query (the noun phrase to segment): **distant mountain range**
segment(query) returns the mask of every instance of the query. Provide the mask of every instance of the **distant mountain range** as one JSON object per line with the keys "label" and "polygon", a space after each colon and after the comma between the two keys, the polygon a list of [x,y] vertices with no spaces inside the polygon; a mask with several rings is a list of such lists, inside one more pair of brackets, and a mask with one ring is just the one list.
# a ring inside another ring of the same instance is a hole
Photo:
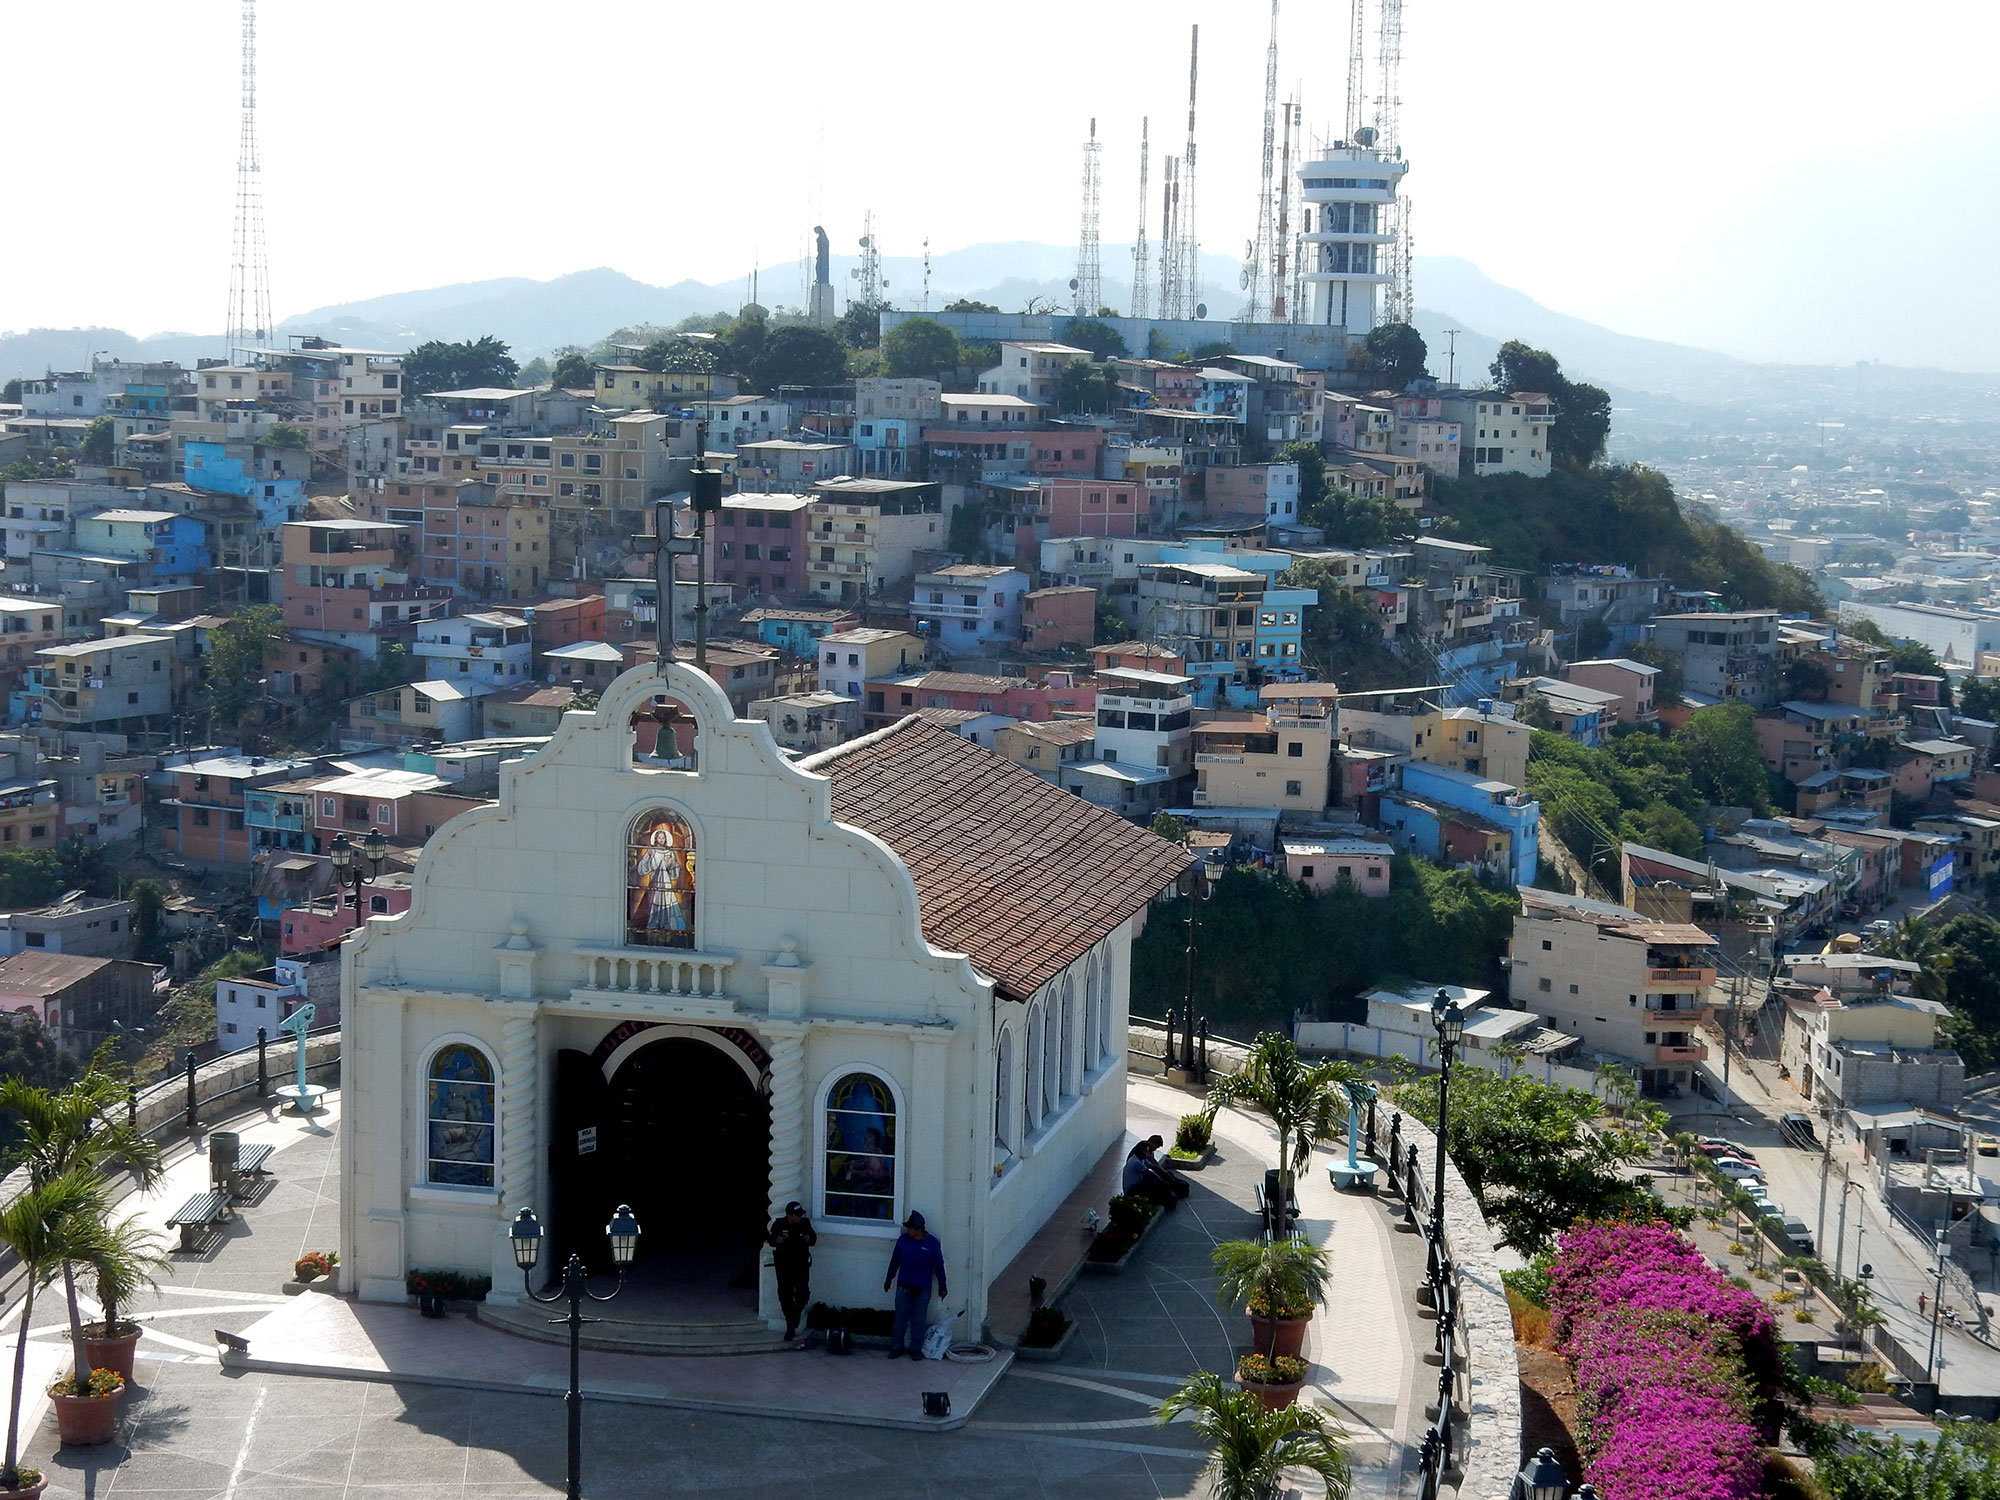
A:
{"label": "distant mountain range", "polygon": [[[1416,322],[1430,347],[1432,373],[1477,380],[1504,339],[1517,338],[1556,353],[1571,376],[1604,384],[1618,398],[1656,411],[1659,397],[1686,413],[1729,411],[1739,422],[1747,411],[1926,410],[1946,414],[1960,401],[1991,396],[2000,378],[1932,371],[1760,364],[1697,348],[1627,335],[1555,311],[1487,278],[1471,262],[1449,257],[1419,257],[1414,270],[1420,302]],[[285,320],[279,332],[315,332],[363,347],[400,351],[427,340],[498,335],[524,361],[566,345],[590,345],[617,329],[642,324],[670,325],[690,315],[735,310],[750,298],[751,280],[652,286],[606,267],[544,280],[505,278],[398,293],[320,308]],[[977,245],[931,258],[886,257],[883,268],[892,305],[937,307],[964,297],[1016,310],[1033,298],[1067,302],[1075,252],[1069,247],[1021,242]],[[225,354],[222,337],[169,333],[139,339],[118,330],[91,328],[0,335],[0,377],[82,367],[93,352],[185,361]],[[1221,322],[1240,309],[1239,266],[1226,256],[1204,254],[1202,269],[1210,315]],[[757,300],[770,307],[798,306],[806,294],[803,266],[763,267],[757,278]],[[1102,294],[1111,307],[1130,306],[1130,280],[1106,274]],[[855,258],[835,256],[832,277],[842,296],[854,284]],[[1115,266],[1128,258],[1121,248],[1106,255]],[[1447,351],[1457,329],[1455,362]]]}

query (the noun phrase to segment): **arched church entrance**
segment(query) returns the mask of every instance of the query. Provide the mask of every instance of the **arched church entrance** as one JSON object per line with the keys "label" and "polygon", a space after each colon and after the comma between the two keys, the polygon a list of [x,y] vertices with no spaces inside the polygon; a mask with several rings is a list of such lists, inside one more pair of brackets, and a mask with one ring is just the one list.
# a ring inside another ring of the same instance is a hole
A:
{"label": "arched church entrance", "polygon": [[651,1028],[639,1025],[614,1031],[593,1054],[567,1053],[559,1060],[557,1202],[564,1204],[562,1256],[577,1247],[592,1264],[609,1269],[603,1227],[619,1202],[629,1203],[642,1229],[639,1255],[621,1299],[624,1317],[649,1314],[681,1321],[734,1320],[755,1314],[769,1175],[769,1106],[760,1082],[761,1049],[695,1028]]}

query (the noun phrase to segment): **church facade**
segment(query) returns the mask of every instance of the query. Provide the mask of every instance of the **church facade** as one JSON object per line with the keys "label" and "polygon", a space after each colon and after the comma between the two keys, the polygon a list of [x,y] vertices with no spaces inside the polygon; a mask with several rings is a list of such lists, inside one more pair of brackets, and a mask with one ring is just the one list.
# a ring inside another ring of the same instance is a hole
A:
{"label": "church facade", "polygon": [[[645,1236],[632,1282],[663,1315],[783,1326],[760,1228],[796,1198],[818,1227],[812,1296],[837,1307],[887,1306],[881,1283],[897,1226],[914,1209],[943,1241],[958,1336],[981,1332],[989,1284],[1122,1133],[1130,946],[1151,900],[1182,873],[1184,852],[916,718],[798,763],[785,758],[762,723],[737,720],[710,679],[677,662],[625,673],[590,712],[568,713],[548,746],[502,768],[499,804],[452,819],[424,850],[406,913],[372,919],[345,945],[341,1284],[366,1299],[400,1299],[413,1269],[491,1274],[498,1303],[521,1292],[506,1230],[518,1208],[532,1206],[551,1234],[539,1276],[572,1251],[605,1264],[604,1226],[618,1203],[631,1203]],[[664,761],[635,753],[635,723],[670,704],[692,723],[692,753]]]}

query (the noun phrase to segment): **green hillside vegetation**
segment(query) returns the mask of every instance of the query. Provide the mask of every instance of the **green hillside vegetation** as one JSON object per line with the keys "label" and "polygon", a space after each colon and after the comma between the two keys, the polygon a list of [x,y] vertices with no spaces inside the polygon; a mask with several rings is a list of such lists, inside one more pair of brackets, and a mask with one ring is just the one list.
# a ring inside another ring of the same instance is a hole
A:
{"label": "green hillside vegetation", "polygon": [[[1361,1020],[1365,1013],[1357,998],[1364,990],[1396,977],[1502,989],[1499,966],[1519,904],[1513,890],[1488,888],[1466,872],[1447,871],[1422,860],[1400,857],[1394,860],[1388,897],[1367,897],[1347,887],[1318,895],[1289,880],[1244,870],[1229,871],[1200,910],[1194,992],[1196,1010],[1218,1034],[1245,1037],[1266,1026],[1288,1028],[1295,1010],[1320,1018]],[[1186,901],[1157,905],[1133,951],[1132,1010],[1156,1018],[1182,1002],[1186,969]]]}
{"label": "green hillside vegetation", "polygon": [[1526,790],[1539,801],[1549,828],[1579,862],[1587,864],[1607,890],[1619,886],[1619,843],[1629,841],[1689,858],[1699,857],[1702,845],[1699,823],[1705,805],[1748,807],[1759,814],[1770,810],[1769,783],[1747,705],[1732,702],[1696,711],[1684,727],[1670,736],[1628,726],[1600,749],[1584,747],[1561,735],[1537,729],[1533,734]]}
{"label": "green hillside vegetation", "polygon": [[1825,603],[1811,577],[1795,567],[1773,563],[1737,532],[1696,507],[1682,508],[1666,475],[1639,465],[1612,465],[1582,470],[1558,469],[1545,478],[1514,475],[1434,480],[1433,506],[1441,515],[1436,534],[1493,547],[1495,565],[1541,574],[1559,563],[1619,563],[1685,587],[1715,591],[1730,609],[1775,608],[1790,613],[1823,613]]}

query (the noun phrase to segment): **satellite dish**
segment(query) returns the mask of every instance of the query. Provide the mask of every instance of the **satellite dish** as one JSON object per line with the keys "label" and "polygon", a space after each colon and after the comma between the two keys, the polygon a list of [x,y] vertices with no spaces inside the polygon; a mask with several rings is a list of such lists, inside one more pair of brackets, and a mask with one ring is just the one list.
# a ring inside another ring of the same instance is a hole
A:
{"label": "satellite dish", "polygon": [[1365,125],[1358,128],[1355,133],[1355,143],[1362,148],[1373,148],[1378,138],[1378,133],[1374,127]]}
{"label": "satellite dish", "polygon": [[859,244],[865,248],[870,246],[871,242],[871,236],[867,235],[862,235],[859,240]]}
{"label": "satellite dish", "polygon": [[1207,314],[1206,303],[1198,303],[1194,311],[1194,315],[1197,320],[1205,319]]}
{"label": "satellite dish", "polygon": [[1246,266],[1241,271],[1239,277],[1240,288],[1247,290],[1251,284],[1252,274],[1250,267]]}
{"label": "satellite dish", "polygon": [[1071,278],[1068,283],[1068,288],[1072,291],[1078,290],[1079,286],[1079,282],[1077,278]]}

